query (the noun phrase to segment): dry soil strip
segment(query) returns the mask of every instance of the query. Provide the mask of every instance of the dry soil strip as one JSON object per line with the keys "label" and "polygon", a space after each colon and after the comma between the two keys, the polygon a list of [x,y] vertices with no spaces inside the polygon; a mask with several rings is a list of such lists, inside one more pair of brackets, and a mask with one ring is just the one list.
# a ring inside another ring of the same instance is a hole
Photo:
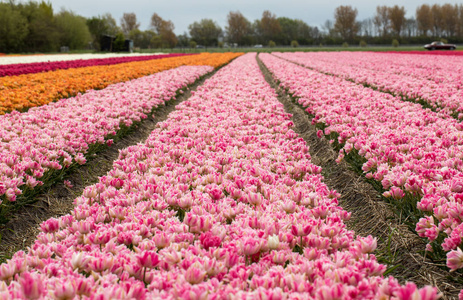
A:
{"label": "dry soil strip", "polygon": [[100,152],[93,158],[88,160],[86,164],[81,166],[71,173],[66,179],[72,183],[73,187],[69,188],[62,183],[58,183],[42,193],[37,198],[37,202],[31,205],[25,207],[21,210],[14,213],[11,220],[6,224],[0,228],[0,263],[19,250],[24,250],[33,243],[39,231],[39,225],[44,221],[50,218],[62,216],[70,213],[74,207],[73,199],[81,195],[85,187],[97,183],[100,177],[103,176],[113,168],[113,162],[119,157],[119,150],[123,149],[141,142],[144,142],[154,129],[157,123],[166,120],[170,112],[172,112],[178,104],[188,99],[191,95],[191,91],[195,91],[208,78],[214,75],[218,68],[199,80],[189,87],[181,96],[177,96],[176,100],[171,100],[158,107],[151,116],[141,122],[126,135],[116,142],[111,146]]}
{"label": "dry soil strip", "polygon": [[399,265],[387,275],[392,275],[403,284],[407,281],[414,281],[418,286],[431,285],[437,287],[444,296],[442,299],[457,299],[459,292],[463,286],[446,279],[451,274],[447,271],[443,270],[424,258],[418,251],[422,251],[426,244],[419,236],[409,230],[407,226],[399,222],[397,217],[390,208],[390,204],[376,200],[379,196],[377,191],[352,169],[349,164],[343,161],[339,165],[335,161],[338,155],[325,138],[317,138],[317,128],[311,124],[311,120],[307,113],[293,101],[289,95],[279,87],[264,64],[257,58],[260,67],[267,81],[278,93],[278,99],[285,106],[285,111],[293,115],[292,120],[295,125],[295,130],[309,145],[313,163],[322,167],[325,182],[330,189],[334,189],[341,194],[339,201],[341,207],[352,213],[351,219],[346,225],[358,235],[365,236],[372,235],[378,239],[378,247],[376,254],[381,262],[390,266]]}

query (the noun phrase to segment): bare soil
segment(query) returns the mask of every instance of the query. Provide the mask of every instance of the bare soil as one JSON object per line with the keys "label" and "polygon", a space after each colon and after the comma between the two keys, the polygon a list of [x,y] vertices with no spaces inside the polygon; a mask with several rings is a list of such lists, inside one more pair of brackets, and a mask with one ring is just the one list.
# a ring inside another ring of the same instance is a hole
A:
{"label": "bare soil", "polygon": [[289,95],[277,85],[272,76],[263,63],[257,58],[259,64],[267,81],[278,93],[278,99],[284,105],[286,112],[293,114],[292,120],[295,125],[294,129],[306,142],[309,147],[313,163],[323,168],[324,181],[330,189],[334,189],[342,195],[338,200],[342,208],[352,213],[351,219],[347,223],[348,228],[355,231],[356,235],[365,236],[371,235],[377,238],[378,247],[375,253],[379,261],[387,265],[392,269],[388,275],[392,275],[403,284],[408,281],[412,281],[420,287],[427,285],[435,286],[443,295],[443,299],[458,299],[458,294],[463,286],[448,279],[453,274],[429,261],[420,254],[425,248],[426,242],[406,226],[399,221],[399,217],[394,213],[389,204],[379,200],[379,194],[370,184],[365,181],[364,177],[356,173],[349,164],[343,161],[339,164],[335,161],[338,155],[326,139],[317,137],[317,128],[311,122],[309,115],[291,99]]}
{"label": "bare soil", "polygon": [[114,142],[112,146],[107,148],[100,152],[93,158],[88,160],[86,164],[78,167],[66,178],[72,183],[73,187],[69,188],[62,183],[57,183],[37,196],[37,200],[34,204],[26,206],[19,211],[15,212],[8,223],[0,226],[0,263],[6,259],[10,258],[16,251],[23,250],[32,245],[39,231],[39,225],[48,219],[54,217],[59,217],[70,213],[74,207],[74,199],[82,194],[85,187],[97,183],[100,177],[103,176],[112,169],[113,162],[118,158],[120,150],[139,143],[143,143],[154,129],[157,123],[166,120],[170,112],[174,110],[175,106],[189,98],[191,95],[191,91],[195,91],[205,80],[213,75],[217,71],[213,71],[196,82],[186,91],[175,99],[167,102],[163,106],[159,106],[152,115],[138,124],[131,128],[128,134]]}

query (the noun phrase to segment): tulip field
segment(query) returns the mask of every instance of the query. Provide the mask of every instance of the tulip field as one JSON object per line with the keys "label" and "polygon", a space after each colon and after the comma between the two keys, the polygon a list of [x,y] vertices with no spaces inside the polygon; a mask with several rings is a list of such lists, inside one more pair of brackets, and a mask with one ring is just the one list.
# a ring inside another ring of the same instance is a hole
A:
{"label": "tulip field", "polygon": [[[73,68],[59,68],[51,72],[29,73],[13,76],[0,77],[0,115],[13,110],[23,111],[33,107],[40,106],[57,100],[61,98],[73,96],[91,89],[101,89],[111,84],[121,82],[177,67],[184,65],[209,65],[222,64],[225,55],[211,55],[207,53],[196,55],[181,55],[173,54],[165,56],[164,59],[138,60],[129,62],[119,59],[119,63],[115,64],[109,63],[101,65],[99,61],[93,61],[94,65],[80,65],[83,67]],[[24,66],[12,65],[13,68],[17,66],[22,70]]]}
{"label": "tulip field", "polygon": [[463,119],[463,104],[461,100],[463,96],[463,67],[460,62],[462,56],[444,55],[434,55],[432,59],[427,56],[419,55],[368,53],[359,54],[342,52],[343,53],[316,53],[306,54],[278,53],[277,56],[292,61],[320,72],[331,74],[353,81],[360,84],[364,84],[384,92],[388,92],[407,100],[423,103],[436,111],[455,115],[459,119]]}
{"label": "tulip field", "polygon": [[[388,275],[388,266],[380,263],[375,253],[379,240],[374,236],[359,236],[348,226],[351,215],[339,202],[342,192],[330,188],[325,182],[321,167],[314,164],[308,143],[295,132],[295,125],[264,73],[269,72],[282,91],[307,113],[320,139],[328,139],[338,154],[337,161],[347,160],[377,190],[379,198],[392,204],[404,222],[428,244],[422,251],[428,259],[441,260],[446,272],[462,275],[463,265],[463,110],[459,101],[463,57],[441,55],[430,61],[428,55],[401,53],[297,53],[206,53],[191,55],[150,55],[49,61],[34,60],[0,65],[0,218],[15,214],[14,206],[32,203],[36,194],[47,191],[42,187],[65,181],[67,172],[80,167],[113,143],[114,138],[151,116],[154,111],[196,85],[189,98],[177,105],[164,121],[157,123],[146,140],[121,150],[110,171],[99,178],[97,183],[85,187],[75,199],[73,211],[43,221],[33,243],[14,253],[0,267],[0,299],[382,299],[434,300],[444,296],[436,286],[420,286],[410,281]],[[444,295],[450,299],[463,299],[463,290],[457,295]]]}
{"label": "tulip field", "polygon": [[[135,61],[144,61],[169,57],[182,56],[182,54],[168,54],[166,55],[144,55],[101,58],[75,59],[61,60],[54,62],[46,61],[30,63],[1,64],[2,62],[0,57],[0,77],[6,76],[10,76],[51,71],[62,69],[79,68],[88,66],[105,65],[111,65]],[[42,58],[40,55],[38,58]]]}

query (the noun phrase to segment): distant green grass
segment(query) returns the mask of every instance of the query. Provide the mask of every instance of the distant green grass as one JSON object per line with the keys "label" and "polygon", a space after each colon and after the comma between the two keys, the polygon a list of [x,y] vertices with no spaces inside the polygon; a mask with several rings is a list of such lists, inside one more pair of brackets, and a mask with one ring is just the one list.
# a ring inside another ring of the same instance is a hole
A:
{"label": "distant green grass", "polygon": [[268,47],[258,48],[251,47],[235,48],[211,48],[191,49],[187,48],[181,49],[182,48],[166,49],[143,49],[136,51],[142,53],[160,52],[173,53],[190,53],[213,52],[297,52],[308,52],[331,51],[375,51],[379,52],[390,51],[426,51],[421,44],[416,46],[400,46],[396,48],[389,46],[379,46],[363,47],[355,46],[345,47],[337,46],[330,47],[326,46],[300,47],[295,48],[287,47],[276,47],[272,48]]}
{"label": "distant green grass", "polygon": [[[337,46],[317,46],[305,47],[303,46],[294,48],[288,47],[276,47],[272,48],[268,47],[258,48],[250,47],[228,48],[222,48],[214,47],[197,49],[183,48],[176,48],[172,49],[168,48],[164,49],[144,49],[136,50],[137,53],[157,53],[161,52],[166,53],[196,53],[209,52],[213,53],[234,52],[311,52],[330,51],[334,52],[339,51],[373,51],[377,52],[394,51],[428,51],[423,48],[423,45],[407,46],[400,46],[396,48],[388,45],[383,46],[370,46],[366,47],[352,46],[347,47]],[[94,50],[72,50],[65,53],[56,52],[46,53],[43,54],[75,54],[98,53],[108,53],[106,52],[98,52]],[[31,54],[40,54],[38,53],[20,53],[24,55]],[[456,51],[463,51],[463,50],[453,50]]]}

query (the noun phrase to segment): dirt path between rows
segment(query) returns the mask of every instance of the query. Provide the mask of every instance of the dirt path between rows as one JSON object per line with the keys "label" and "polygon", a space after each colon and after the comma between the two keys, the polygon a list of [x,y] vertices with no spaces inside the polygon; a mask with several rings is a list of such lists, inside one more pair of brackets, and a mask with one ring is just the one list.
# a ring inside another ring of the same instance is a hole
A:
{"label": "dirt path between rows", "polygon": [[175,100],[167,101],[165,106],[160,106],[155,110],[154,114],[129,131],[124,137],[117,141],[111,146],[100,152],[92,159],[72,172],[67,179],[72,183],[73,187],[69,188],[62,183],[56,184],[49,189],[40,194],[37,198],[37,202],[23,208],[19,211],[15,212],[11,220],[7,224],[0,226],[0,263],[11,257],[11,255],[20,250],[25,250],[28,246],[32,245],[39,231],[39,225],[44,221],[50,218],[62,216],[70,213],[74,207],[73,200],[80,195],[81,195],[85,187],[97,183],[100,177],[104,175],[112,169],[113,161],[118,158],[120,150],[145,141],[150,134],[154,129],[157,123],[166,120],[170,112],[174,110],[175,106],[189,98],[191,95],[191,91],[195,91],[208,78],[214,75],[217,69],[204,77],[195,83],[186,91]]}
{"label": "dirt path between rows", "polygon": [[462,286],[446,278],[452,274],[438,267],[418,253],[424,249],[426,244],[424,240],[409,230],[407,226],[399,222],[397,217],[387,203],[376,200],[379,196],[376,190],[351,168],[349,164],[343,161],[339,165],[335,161],[338,155],[325,138],[317,138],[317,128],[311,124],[311,120],[307,113],[295,103],[284,90],[280,89],[270,73],[262,62],[257,58],[260,67],[267,81],[278,93],[278,99],[284,105],[285,111],[293,115],[292,120],[295,125],[294,129],[306,142],[310,147],[310,152],[313,163],[321,167],[323,171],[324,181],[330,189],[334,189],[342,195],[339,200],[341,207],[352,213],[351,219],[347,224],[348,228],[355,231],[356,235],[365,236],[372,235],[378,239],[378,248],[375,253],[381,263],[391,266],[398,266],[387,274],[395,277],[403,284],[408,281],[414,282],[420,287],[427,285],[435,286],[445,296],[441,299],[457,299]]}

